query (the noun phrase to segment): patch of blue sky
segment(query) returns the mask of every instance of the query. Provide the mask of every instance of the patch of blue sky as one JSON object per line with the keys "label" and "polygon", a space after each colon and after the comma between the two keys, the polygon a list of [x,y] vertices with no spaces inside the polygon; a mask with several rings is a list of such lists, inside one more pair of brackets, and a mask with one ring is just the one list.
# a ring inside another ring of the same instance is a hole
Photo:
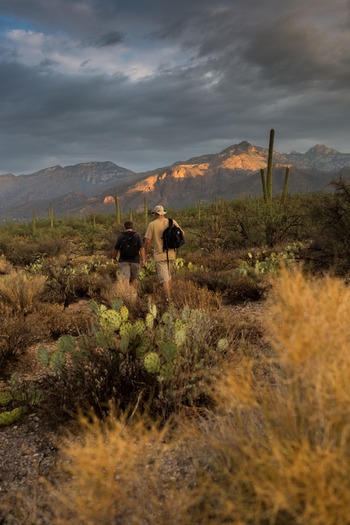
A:
{"label": "patch of blue sky", "polygon": [[27,21],[15,18],[12,18],[0,15],[0,31],[3,32],[12,31],[10,30],[18,29],[27,30],[25,31],[33,30],[33,24],[32,24]]}

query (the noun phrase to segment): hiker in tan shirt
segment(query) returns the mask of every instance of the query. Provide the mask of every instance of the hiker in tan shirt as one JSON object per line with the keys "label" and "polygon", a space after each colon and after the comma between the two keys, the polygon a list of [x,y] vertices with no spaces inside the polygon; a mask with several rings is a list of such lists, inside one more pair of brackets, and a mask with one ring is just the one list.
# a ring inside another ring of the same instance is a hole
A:
{"label": "hiker in tan shirt", "polygon": [[[171,278],[171,274],[176,256],[176,251],[170,248],[167,252],[163,250],[163,232],[169,226],[169,221],[165,216],[166,212],[162,205],[158,205],[153,208],[152,212],[155,216],[155,220],[149,223],[145,236],[145,242],[144,246],[146,260],[152,246],[153,248],[157,274],[159,282],[162,284],[166,300],[169,304],[171,296],[171,289],[170,284]],[[174,225],[180,227],[174,219],[173,221]]]}

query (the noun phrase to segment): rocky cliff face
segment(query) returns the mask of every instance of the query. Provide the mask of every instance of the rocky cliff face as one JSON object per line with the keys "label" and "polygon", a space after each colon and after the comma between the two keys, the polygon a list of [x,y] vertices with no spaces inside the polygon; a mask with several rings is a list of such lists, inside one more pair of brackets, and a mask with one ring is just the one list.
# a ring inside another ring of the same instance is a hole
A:
{"label": "rocky cliff face", "polygon": [[[114,208],[114,196],[117,195],[124,210],[141,210],[146,196],[149,205],[160,203],[168,207],[179,208],[193,205],[199,197],[203,202],[210,202],[214,197],[222,196],[228,199],[248,195],[261,194],[260,169],[267,166],[268,150],[243,141],[216,154],[209,154],[177,162],[170,166],[145,173],[136,174],[111,162],[91,162],[68,167],[54,166],[29,175],[16,176],[9,174],[0,176],[0,218],[30,218],[34,210],[39,215],[46,216],[49,203],[52,202],[57,214],[76,215],[95,213],[112,212]],[[338,177],[340,173],[348,173],[350,165],[350,154],[344,154],[322,145],[316,145],[304,154],[293,152],[289,154],[274,152],[274,190],[281,191],[286,165],[291,168],[289,191],[302,193],[324,189],[332,178]]]}
{"label": "rocky cliff face", "polygon": [[[194,204],[199,197],[204,202],[210,202],[214,197],[221,196],[230,199],[241,196],[261,194],[260,169],[266,169],[267,164],[268,150],[254,146],[245,141],[225,149],[221,153],[192,158],[185,162],[178,162],[173,165],[163,169],[155,171],[127,189],[120,197],[121,202],[127,209],[131,207],[136,210],[142,209],[144,197],[152,204],[162,202],[165,206],[176,208],[189,206]],[[330,180],[338,175],[340,170],[346,166],[350,166],[350,154],[342,154],[324,146],[316,146],[304,154],[296,153],[287,154],[274,152],[274,188],[277,192],[282,190],[285,168],[290,166],[291,170],[289,187],[291,192],[302,193],[324,189]]]}

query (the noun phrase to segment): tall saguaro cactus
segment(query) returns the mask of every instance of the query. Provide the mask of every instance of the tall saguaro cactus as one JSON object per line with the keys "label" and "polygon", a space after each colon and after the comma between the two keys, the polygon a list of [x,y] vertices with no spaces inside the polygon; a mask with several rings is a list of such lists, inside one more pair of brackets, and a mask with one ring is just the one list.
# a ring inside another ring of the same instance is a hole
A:
{"label": "tall saguaro cactus", "polygon": [[37,212],[33,211],[32,220],[32,230],[34,234],[36,231],[37,218],[36,213]]}
{"label": "tall saguaro cactus", "polygon": [[[275,130],[271,128],[270,133],[267,168],[266,177],[265,174],[265,170],[263,169],[260,170],[261,176],[263,195],[265,203],[272,205],[272,183],[273,161],[273,151]],[[289,176],[290,172],[290,168],[286,167],[285,177],[284,182],[281,199],[281,203],[284,204],[287,196]]]}
{"label": "tall saguaro cactus", "polygon": [[[267,207],[265,223],[266,231],[266,241],[268,245],[272,246],[274,242],[274,234],[277,226],[276,219],[276,210],[273,209],[272,172],[273,174],[273,148],[274,144],[275,130],[271,128],[270,133],[268,156],[266,175],[264,169],[260,170],[263,194],[264,201]],[[283,189],[280,200],[280,204],[283,208],[285,206],[288,190],[288,184],[290,171],[290,167],[286,167]]]}
{"label": "tall saguaro cactus", "polygon": [[121,224],[121,215],[119,203],[117,194],[116,196],[115,194],[114,201],[115,199],[116,213],[116,218],[117,224]]}
{"label": "tall saguaro cactus", "polygon": [[50,226],[53,230],[54,224],[54,210],[51,202],[50,201],[48,212],[48,217],[50,221]]}
{"label": "tall saguaro cactus", "polygon": [[274,139],[275,133],[274,129],[271,129],[270,132],[269,147],[268,154],[267,175],[266,187],[267,195],[268,202],[272,203],[272,169],[273,153]]}

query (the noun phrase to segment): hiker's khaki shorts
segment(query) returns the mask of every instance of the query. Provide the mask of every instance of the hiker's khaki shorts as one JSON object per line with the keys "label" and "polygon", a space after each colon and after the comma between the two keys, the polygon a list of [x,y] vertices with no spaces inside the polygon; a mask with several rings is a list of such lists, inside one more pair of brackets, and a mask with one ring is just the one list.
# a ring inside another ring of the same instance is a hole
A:
{"label": "hiker's khaki shorts", "polygon": [[171,260],[169,262],[165,261],[157,261],[155,262],[158,279],[159,283],[163,283],[171,280],[171,275],[173,268],[174,262],[175,261]]}

